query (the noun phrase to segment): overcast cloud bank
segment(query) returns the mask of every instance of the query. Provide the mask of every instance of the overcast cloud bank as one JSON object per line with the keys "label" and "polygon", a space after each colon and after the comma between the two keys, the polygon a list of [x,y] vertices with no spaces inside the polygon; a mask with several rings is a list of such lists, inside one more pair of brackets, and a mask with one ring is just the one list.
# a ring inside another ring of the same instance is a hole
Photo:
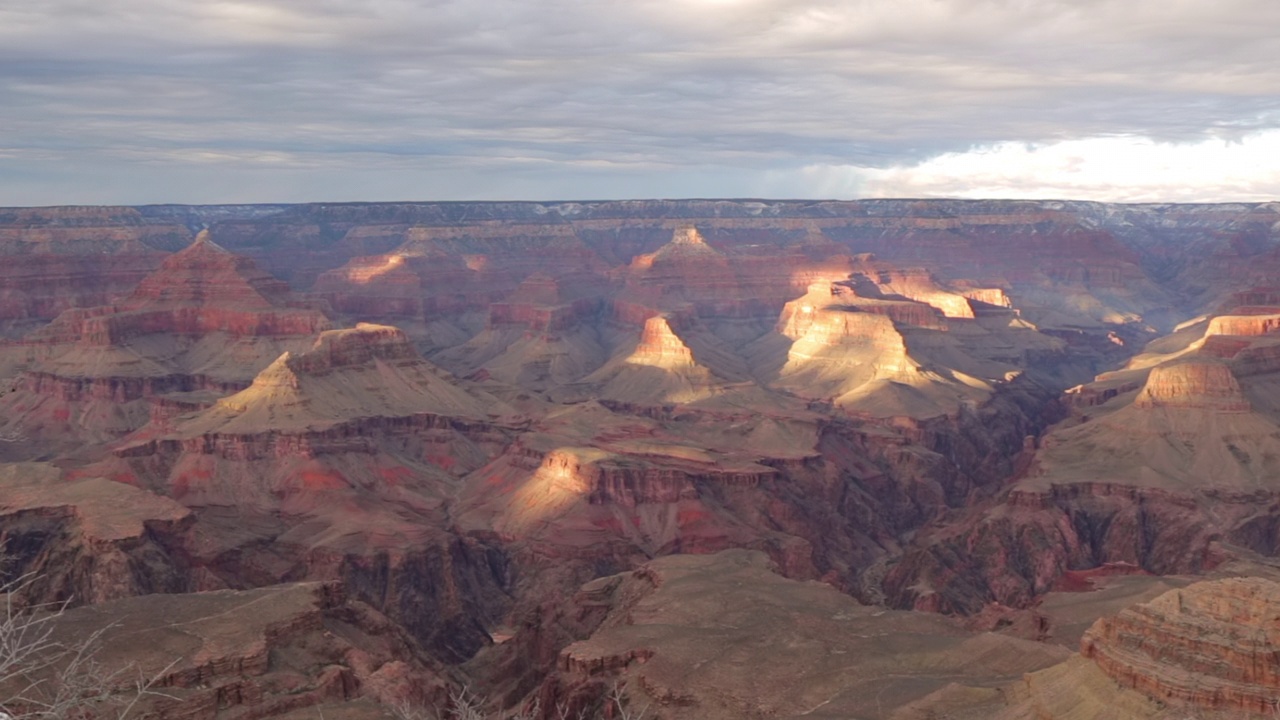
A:
{"label": "overcast cloud bank", "polygon": [[1265,0],[683,0],[449,0],[285,0],[193,3],[182,0],[2,0],[0,9],[0,204],[449,199],[533,199],[712,196],[836,197],[879,196],[1066,197],[1106,200],[1235,200],[1280,199],[1280,2]]}

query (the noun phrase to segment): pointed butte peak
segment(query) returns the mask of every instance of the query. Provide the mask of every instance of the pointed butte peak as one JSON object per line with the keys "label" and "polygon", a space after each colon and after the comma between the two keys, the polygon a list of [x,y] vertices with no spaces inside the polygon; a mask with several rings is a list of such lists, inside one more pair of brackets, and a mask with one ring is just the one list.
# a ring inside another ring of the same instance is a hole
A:
{"label": "pointed butte peak", "polygon": [[705,240],[694,225],[689,224],[678,226],[674,231],[671,243],[677,245],[706,245]]}
{"label": "pointed butte peak", "polygon": [[657,315],[647,319],[639,342],[631,360],[634,362],[662,367],[685,366],[692,366],[694,362],[692,351],[675,332],[667,316]]}
{"label": "pointed butte peak", "polygon": [[230,254],[230,252],[212,240],[211,232],[207,228],[200,231],[191,245],[185,250],[188,252],[217,252]]}
{"label": "pointed butte peak", "polygon": [[674,231],[672,239],[649,257],[653,260],[698,257],[706,258],[713,257],[724,257],[721,252],[705,242],[704,238],[694,225],[690,223],[686,223],[677,226]]}

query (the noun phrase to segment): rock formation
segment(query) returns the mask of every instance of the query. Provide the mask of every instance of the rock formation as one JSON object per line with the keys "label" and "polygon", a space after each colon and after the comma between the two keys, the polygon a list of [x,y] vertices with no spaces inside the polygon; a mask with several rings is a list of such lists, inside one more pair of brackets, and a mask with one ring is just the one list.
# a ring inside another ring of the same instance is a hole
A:
{"label": "rock formation", "polygon": [[1167,408],[1185,408],[1209,410],[1216,412],[1248,412],[1251,408],[1229,366],[1223,362],[1186,360],[1159,366],[1152,369],[1143,388],[1134,400],[1134,407],[1146,409]]}
{"label": "rock formation", "polygon": [[[1045,435],[1019,481],[1003,496],[955,524],[926,531],[886,580],[890,595],[904,605],[973,611],[991,601],[1018,606],[1031,603],[1067,571],[1083,570],[1121,561],[1155,573],[1202,573],[1230,556],[1220,543],[1221,538],[1270,554],[1276,547],[1276,446],[1280,433],[1276,420],[1274,340],[1247,325],[1236,327],[1214,316],[1198,321],[1149,346],[1127,369],[1099,377],[1097,382],[1072,390],[1073,416]],[[1242,335],[1222,335],[1223,330],[1240,330]]]}
{"label": "rock formation", "polygon": [[223,250],[204,232],[187,248],[166,258],[159,268],[116,305],[65,311],[48,325],[27,335],[20,343],[0,350],[15,365],[26,370],[18,377],[15,390],[0,401],[7,414],[5,426],[46,442],[99,442],[126,434],[144,424],[152,413],[148,401],[165,396],[197,393],[213,397],[245,387],[255,372],[285,349],[310,343],[312,335],[330,326],[325,314],[295,297],[284,283],[259,270],[252,261]]}
{"label": "rock formation", "polygon": [[1236,578],[1195,584],[1182,590],[1173,590],[1149,602],[1131,607],[1113,617],[1100,619],[1083,637],[1080,652],[1123,687],[1130,688],[1163,703],[1208,710],[1249,713],[1260,716],[1275,711],[1280,689],[1280,584],[1259,578]]}

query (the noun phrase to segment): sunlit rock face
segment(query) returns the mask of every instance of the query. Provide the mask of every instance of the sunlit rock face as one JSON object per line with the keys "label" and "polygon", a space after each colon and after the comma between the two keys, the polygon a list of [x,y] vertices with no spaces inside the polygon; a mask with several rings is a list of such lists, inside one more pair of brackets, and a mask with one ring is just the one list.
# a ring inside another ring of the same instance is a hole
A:
{"label": "sunlit rock face", "polygon": [[960,523],[923,532],[916,545],[886,580],[895,602],[918,607],[978,607],[992,601],[1012,606],[1032,602],[1067,572],[1122,562],[1156,574],[1207,572],[1234,556],[1225,542],[1270,555],[1275,554],[1280,430],[1276,417],[1280,343],[1266,322],[1274,306],[1240,304],[1270,301],[1261,290],[1240,292],[1218,307],[1224,314],[1193,317],[1168,336],[1150,344],[1125,367],[1099,376],[1096,381],[1067,391],[1072,415],[1043,436],[1010,491]]}
{"label": "sunlit rock face", "polygon": [[1147,603],[1137,605],[1095,623],[1082,639],[1081,654],[1094,662],[1116,682],[1167,704],[1213,711],[1251,713],[1260,716],[1273,712],[1280,688],[1280,584],[1258,578],[1239,578],[1194,584],[1182,590],[1173,590]]}

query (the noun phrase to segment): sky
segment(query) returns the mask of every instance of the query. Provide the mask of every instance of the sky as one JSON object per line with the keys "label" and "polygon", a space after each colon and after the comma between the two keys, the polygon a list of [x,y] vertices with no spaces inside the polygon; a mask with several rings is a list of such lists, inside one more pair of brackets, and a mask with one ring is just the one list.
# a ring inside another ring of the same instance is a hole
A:
{"label": "sky", "polygon": [[542,200],[705,197],[829,198],[890,197],[1058,198],[1142,202],[1280,200],[1280,1],[1266,0],[0,0],[0,205],[288,202],[362,200]]}

